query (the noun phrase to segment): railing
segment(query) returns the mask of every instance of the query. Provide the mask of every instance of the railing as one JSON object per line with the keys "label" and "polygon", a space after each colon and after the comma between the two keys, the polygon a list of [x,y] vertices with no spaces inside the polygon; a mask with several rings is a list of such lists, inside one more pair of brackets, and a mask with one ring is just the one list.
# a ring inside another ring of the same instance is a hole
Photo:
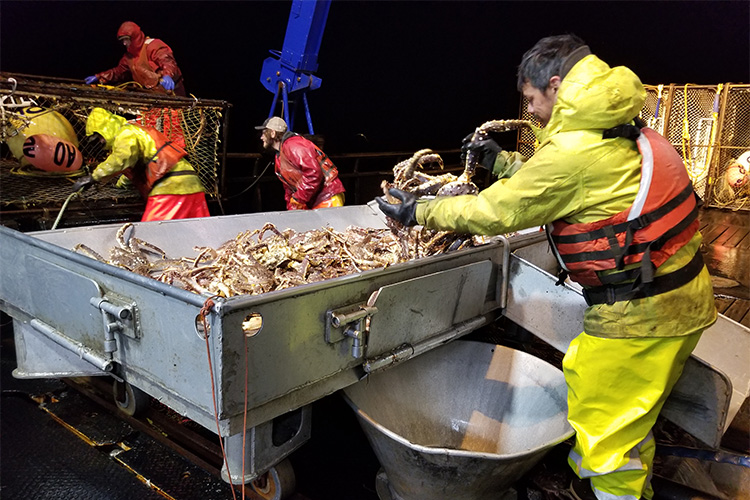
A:
{"label": "railing", "polygon": [[[221,211],[225,214],[284,210],[283,186],[274,173],[273,156],[259,153],[227,153],[225,169],[226,174],[225,182],[220,191],[225,195],[221,201]],[[400,162],[412,156],[414,152],[361,152],[363,153],[330,154],[331,159],[337,167],[341,179],[346,189],[346,204],[363,204],[382,194],[381,181],[393,179],[393,167]],[[426,173],[433,174],[450,172],[455,174],[463,170],[459,160],[460,149],[434,151],[443,157],[445,164],[444,170],[425,170]],[[231,183],[226,181],[231,178]]]}

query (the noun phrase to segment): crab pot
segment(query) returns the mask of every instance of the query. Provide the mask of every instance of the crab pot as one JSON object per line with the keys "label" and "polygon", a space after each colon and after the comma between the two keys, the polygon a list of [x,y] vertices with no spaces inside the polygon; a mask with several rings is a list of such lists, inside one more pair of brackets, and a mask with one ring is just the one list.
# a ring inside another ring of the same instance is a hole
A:
{"label": "crab pot", "polygon": [[413,500],[440,498],[481,500],[498,498],[539,461],[554,446],[572,436],[574,432],[567,422],[566,385],[561,371],[532,355],[502,346],[470,341],[455,341],[401,364],[371,375],[367,379],[344,389],[345,398],[354,411],[385,473],[387,490],[379,489],[380,499]]}

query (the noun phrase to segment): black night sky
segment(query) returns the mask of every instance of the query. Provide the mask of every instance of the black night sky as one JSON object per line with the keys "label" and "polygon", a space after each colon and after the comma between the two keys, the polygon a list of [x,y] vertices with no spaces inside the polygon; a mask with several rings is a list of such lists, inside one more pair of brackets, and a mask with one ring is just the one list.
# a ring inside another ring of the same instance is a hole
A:
{"label": "black night sky", "polygon": [[[579,34],[610,65],[627,65],[647,84],[685,84],[750,83],[750,1],[355,1],[333,0],[318,58],[322,87],[312,92],[309,99],[315,132],[325,136],[328,153],[455,148],[478,125],[490,119],[517,118],[520,97],[515,87],[515,71],[523,53],[541,37],[568,32]],[[258,152],[259,142],[252,126],[261,122],[269,112],[273,96],[259,82],[261,67],[270,50],[281,50],[292,1],[108,1],[1,1],[0,6],[1,32],[0,71],[80,79],[116,65],[124,50],[116,39],[116,30],[125,19],[138,23],[147,35],[169,43],[184,74],[188,92],[200,98],[225,100],[231,102],[229,152]],[[307,132],[299,115],[296,130]]]}

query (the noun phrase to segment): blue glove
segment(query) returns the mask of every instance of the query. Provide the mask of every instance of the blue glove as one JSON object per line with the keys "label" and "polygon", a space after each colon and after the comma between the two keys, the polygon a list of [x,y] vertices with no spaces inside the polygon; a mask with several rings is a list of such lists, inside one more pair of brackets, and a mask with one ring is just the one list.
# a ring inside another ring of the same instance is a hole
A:
{"label": "blue glove", "polygon": [[405,226],[413,226],[418,223],[415,216],[416,210],[417,197],[411,193],[394,188],[389,188],[389,194],[403,202],[399,204],[391,204],[382,197],[376,197],[376,200],[382,212],[389,217],[399,222]]}
{"label": "blue glove", "polygon": [[175,87],[175,83],[173,79],[168,75],[163,75],[161,78],[160,83],[163,88],[168,91],[172,91]]}
{"label": "blue glove", "polygon": [[94,76],[89,76],[84,79],[85,83],[87,84],[91,84],[98,83],[99,80],[97,76],[93,75]]}

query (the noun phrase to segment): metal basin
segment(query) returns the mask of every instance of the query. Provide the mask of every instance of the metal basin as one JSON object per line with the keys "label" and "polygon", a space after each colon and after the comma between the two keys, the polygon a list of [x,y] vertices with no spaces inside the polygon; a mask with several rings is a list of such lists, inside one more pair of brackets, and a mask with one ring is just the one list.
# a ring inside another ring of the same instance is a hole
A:
{"label": "metal basin", "polygon": [[574,432],[567,422],[566,385],[561,371],[532,355],[498,345],[468,341],[455,341],[392,368],[372,374],[366,379],[344,389],[345,398],[354,410],[387,477],[390,499],[421,500],[433,498],[470,499],[496,499],[540,460],[555,445],[572,436]]}

